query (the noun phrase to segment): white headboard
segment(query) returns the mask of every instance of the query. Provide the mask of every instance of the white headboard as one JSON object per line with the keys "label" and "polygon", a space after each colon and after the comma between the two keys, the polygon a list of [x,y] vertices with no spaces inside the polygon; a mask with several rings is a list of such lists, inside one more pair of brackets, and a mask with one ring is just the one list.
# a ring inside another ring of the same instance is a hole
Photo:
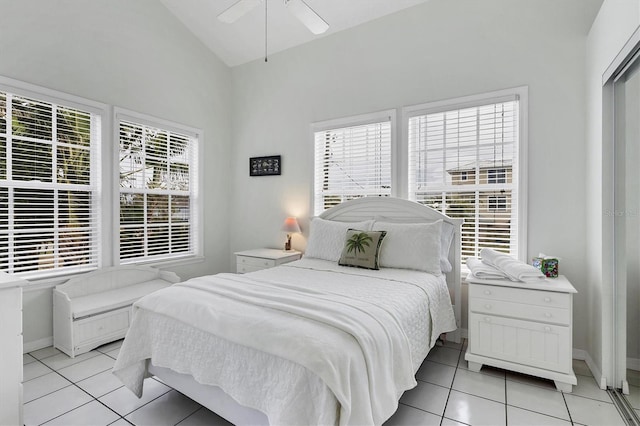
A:
{"label": "white headboard", "polygon": [[461,280],[460,276],[461,260],[461,244],[460,233],[463,219],[451,218],[434,209],[415,202],[397,198],[387,197],[365,197],[344,202],[323,212],[319,217],[324,219],[345,222],[355,222],[370,219],[376,219],[407,223],[430,223],[441,219],[454,226],[454,236],[448,257],[453,269],[445,275],[450,292],[458,330],[447,335],[447,339],[456,342],[460,342],[461,310]]}

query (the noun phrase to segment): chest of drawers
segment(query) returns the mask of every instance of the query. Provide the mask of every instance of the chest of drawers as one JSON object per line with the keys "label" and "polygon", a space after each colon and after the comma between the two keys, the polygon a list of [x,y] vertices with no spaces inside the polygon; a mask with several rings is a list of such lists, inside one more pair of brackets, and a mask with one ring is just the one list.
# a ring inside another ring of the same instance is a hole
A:
{"label": "chest of drawers", "polygon": [[468,279],[469,285],[469,326],[468,333],[469,343],[465,358],[469,363],[469,368],[478,371],[484,364],[537,376],[553,380],[559,390],[570,392],[577,382],[572,367],[572,296],[576,291],[564,275],[554,279],[549,279],[536,283],[516,283],[508,281]]}
{"label": "chest of drawers", "polygon": [[252,272],[280,265],[300,259],[301,253],[293,250],[289,251],[285,251],[277,249],[254,249],[234,253],[236,256],[236,273],[245,273]]}
{"label": "chest of drawers", "polygon": [[0,271],[0,342],[0,400],[0,425],[23,425],[23,360],[22,317],[22,287],[27,284],[26,281]]}

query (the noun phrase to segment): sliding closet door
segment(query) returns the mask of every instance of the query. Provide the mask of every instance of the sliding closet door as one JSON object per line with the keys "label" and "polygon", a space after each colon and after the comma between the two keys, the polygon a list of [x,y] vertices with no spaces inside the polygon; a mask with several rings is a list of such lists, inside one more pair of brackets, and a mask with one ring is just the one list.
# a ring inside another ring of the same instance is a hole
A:
{"label": "sliding closet door", "polygon": [[627,384],[639,386],[637,370],[640,369],[640,334],[638,330],[640,319],[639,313],[640,307],[640,71],[640,61],[636,57],[617,77],[614,84],[615,152],[615,239],[616,277],[617,335],[615,383],[617,387],[625,388]]}

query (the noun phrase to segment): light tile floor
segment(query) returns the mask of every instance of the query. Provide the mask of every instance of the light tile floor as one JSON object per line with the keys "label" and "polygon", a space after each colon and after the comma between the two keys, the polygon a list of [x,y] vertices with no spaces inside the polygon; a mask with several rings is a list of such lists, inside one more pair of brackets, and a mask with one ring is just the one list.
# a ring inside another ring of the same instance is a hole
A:
{"label": "light tile floor", "polygon": [[[584,362],[574,360],[574,369],[579,381],[571,394],[556,391],[553,382],[484,366],[479,374],[468,370],[464,355],[465,346],[447,343],[433,349],[417,374],[418,386],[402,395],[399,408],[386,425],[536,425],[625,425],[607,394],[597,387]],[[164,384],[151,378],[146,379],[143,396],[140,400],[121,384],[111,371],[122,341],[106,345],[72,359],[52,348],[41,349],[24,355],[24,413],[25,425],[167,425],[230,425],[225,420]],[[639,409],[640,395],[635,386],[630,399]]]}

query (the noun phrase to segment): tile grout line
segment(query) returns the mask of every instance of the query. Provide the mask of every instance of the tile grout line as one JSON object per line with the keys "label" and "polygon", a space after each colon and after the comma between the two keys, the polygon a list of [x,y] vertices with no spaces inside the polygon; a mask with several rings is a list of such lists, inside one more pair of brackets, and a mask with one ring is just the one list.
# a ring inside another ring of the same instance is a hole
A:
{"label": "tile grout line", "polygon": [[[68,383],[70,384],[64,386],[60,388],[43,395],[33,399],[29,401],[24,402],[23,406],[24,405],[25,405],[38,400],[45,397],[50,395],[54,393],[67,388],[74,385],[72,384],[74,383]],[[54,373],[55,373],[55,371],[51,372]],[[50,374],[52,373],[47,373]]]}
{"label": "tile grout line", "polygon": [[[51,421],[74,410],[75,410],[94,401],[96,401],[108,409],[116,414],[120,418],[115,420],[124,419],[124,417],[119,414],[85,390],[76,384],[78,383],[73,381],[63,375],[57,370],[42,362],[42,360],[34,357],[37,361],[51,370],[51,371],[71,383],[70,384],[48,394],[49,395],[71,386],[74,386],[92,398],[92,400],[78,406],[66,412],[54,417],[49,419],[42,423],[43,424]],[[86,359],[75,363],[62,368],[70,367],[92,359],[99,355],[94,356]],[[107,369],[82,379],[81,381],[95,376],[109,370]],[[55,354],[48,357],[43,358],[44,359],[59,355],[60,354]],[[32,402],[47,395],[44,395],[29,402]],[[102,352],[96,351],[100,354]]]}
{"label": "tile grout line", "polygon": [[[569,417],[569,420],[553,415],[536,411],[532,409],[518,406],[519,405],[509,405],[511,406],[519,409],[524,410],[546,416],[569,422],[573,425],[574,423],[567,401],[565,397],[565,392],[559,392],[561,393],[566,410]],[[585,396],[576,394],[572,394],[573,396],[590,400],[604,403],[608,403],[608,402]],[[544,387],[529,383],[515,380],[510,380],[513,382],[528,386],[533,386],[542,389],[547,389]],[[583,376],[588,377],[593,378],[590,376]],[[504,399],[506,400],[506,394]],[[507,400],[507,406],[509,404]]]}
{"label": "tile grout line", "polygon": [[557,419],[566,422],[573,422],[570,420],[553,415],[548,414],[533,410],[533,409],[526,408],[515,405],[508,405],[511,407],[516,408],[520,410],[526,411],[555,419]]}
{"label": "tile grout line", "polygon": [[[174,389],[166,385],[169,389],[167,391],[150,400],[146,403],[125,414],[121,416],[124,420],[126,420],[130,423],[132,423],[125,418],[125,417],[146,406],[172,391],[176,389]],[[110,393],[115,392],[115,390],[105,394],[106,395]],[[99,402],[106,406],[105,404],[100,401]],[[119,389],[123,388],[121,387],[122,388],[117,388]]]}
{"label": "tile grout line", "polygon": [[[39,362],[46,367],[51,371],[45,374],[29,379],[31,380],[23,381],[23,385],[28,382],[39,378],[49,374],[54,373],[58,374],[56,370],[54,370],[50,367],[40,361],[40,360],[36,359],[36,362]],[[58,391],[66,388],[74,384],[66,378],[64,379],[71,383],[70,384],[63,387],[54,391],[48,393],[32,400],[27,402],[23,402],[23,406],[27,404],[42,398]]]}
{"label": "tile grout line", "polygon": [[440,426],[442,426],[443,421],[445,417],[446,410],[448,405],[456,375],[459,367],[460,361],[460,359],[462,355],[464,347],[464,339],[463,339],[461,347],[458,354],[458,357],[453,376],[449,387],[449,391],[447,395],[447,396],[440,421]]}
{"label": "tile grout line", "polygon": [[[64,353],[60,352],[40,359],[32,355],[34,362],[39,362],[50,370],[49,375],[52,372],[56,374],[69,382],[70,384],[47,394],[50,395],[56,392],[71,386],[74,386],[93,399],[84,404],[82,404],[57,416],[50,418],[41,424],[49,422],[53,420],[92,402],[96,401],[119,417],[113,423],[118,421],[121,419],[130,424],[133,424],[124,417],[129,415],[165,395],[175,389],[163,384],[168,387],[167,391],[162,393],[148,402],[125,414],[121,415],[101,401],[79,386],[77,383],[103,373],[109,369],[104,370],[75,382],[71,381],[57,370],[46,364],[42,360]],[[71,364],[60,369],[62,369],[83,363],[84,362],[93,359],[101,354],[113,359],[114,358],[95,348],[97,354],[84,360]],[[202,407],[200,404],[196,410],[180,421],[184,421],[184,420],[198,411]],[[121,388],[123,386],[108,392],[99,397],[101,398]],[[44,395],[29,402],[32,402],[47,395]],[[36,378],[44,376],[44,375],[30,379],[32,380]],[[111,350],[119,349],[117,347]]]}
{"label": "tile grout line", "polygon": [[[172,390],[171,386],[168,391],[166,391],[144,404],[130,412],[123,415],[121,415],[113,409],[95,397],[85,390],[78,386],[76,382],[71,382],[72,385],[79,389],[83,392],[90,396],[94,401],[96,401],[108,409],[116,414],[120,418],[115,420],[116,421],[122,419],[126,421],[131,424],[125,417],[126,416],[149,404],[150,403],[163,396]],[[93,401],[90,401],[85,404],[79,406],[60,415],[50,419],[47,422],[68,413],[89,403]],[[99,398],[101,398],[121,388],[118,388],[106,393]],[[54,372],[67,380],[69,380],[61,374],[56,370],[53,370]],[[105,370],[101,372],[87,378],[97,375],[109,370]]]}
{"label": "tile grout line", "polygon": [[419,382],[424,383],[435,386],[440,387],[444,389],[450,389],[450,385],[449,387],[441,385],[441,384],[430,382],[429,381],[417,378],[416,377],[416,381]]}
{"label": "tile grout line", "polygon": [[507,381],[506,377],[507,375],[505,371],[504,386],[504,394],[505,406],[504,410],[505,416],[505,426],[508,425],[508,400]]}
{"label": "tile grout line", "polygon": [[[446,401],[444,406],[442,415],[426,410],[422,408],[418,407],[405,403],[399,401],[399,405],[407,406],[420,411],[440,417],[440,426],[444,418],[444,410],[446,410]],[[442,385],[430,382],[416,378],[416,381],[443,388],[444,389],[448,389],[450,394],[453,381],[455,377],[455,369],[454,371],[454,376],[451,383],[449,387],[443,386]],[[450,365],[428,360],[441,365],[445,365],[453,368],[457,368]],[[458,355],[458,362],[460,357],[460,352]],[[451,348],[447,348],[450,349],[455,350],[457,349]],[[426,357],[423,362],[427,361]],[[459,351],[462,351],[462,346],[461,348]],[[458,423],[465,424],[460,422]],[[448,402],[448,395],[447,400]]]}
{"label": "tile grout line", "polygon": [[125,421],[127,424],[136,426],[135,425],[123,417],[120,417],[120,418],[111,423],[108,424],[107,426],[108,426],[112,425],[121,420]]}
{"label": "tile grout line", "polygon": [[[96,401],[108,409],[116,414],[120,418],[124,418],[120,414],[116,412],[105,404],[100,401],[95,397],[81,387],[77,385],[77,382],[73,382],[64,376],[56,370],[54,370],[55,373],[72,383],[72,385],[79,389],[83,392],[88,395],[93,399],[86,404],[93,402],[92,401]],[[108,370],[104,370],[104,371],[88,377],[82,380],[87,379]],[[68,411],[67,413],[72,411],[87,404],[79,405],[81,406],[76,407],[72,410]],[[54,420],[51,419],[47,421]],[[118,421],[119,419],[114,420]],[[56,416],[59,417],[61,416]]]}
{"label": "tile grout line", "polygon": [[[191,416],[197,412],[201,409],[204,408],[202,405],[198,404],[198,406],[194,411],[190,413],[186,416],[173,425],[176,426],[180,425],[178,424],[184,421]],[[181,393],[176,390],[179,394],[184,396],[186,397],[185,395]]]}
{"label": "tile grout line", "polygon": [[[47,394],[28,402],[38,401],[37,400],[53,394],[69,387],[74,386],[91,397],[94,401],[96,399],[90,394],[70,380],[65,377],[56,370],[41,361],[43,360],[59,354],[55,354],[50,356],[39,359],[35,357],[36,361],[48,368],[51,372],[56,374],[64,379],[69,382],[69,385],[63,387]],[[77,409],[91,403],[93,401],[88,401],[83,404],[81,404],[56,416],[50,418],[39,424],[42,425],[60,417]]]}
{"label": "tile grout line", "polygon": [[73,411],[90,403],[94,401],[89,401],[65,412],[53,417],[48,419],[45,421],[41,423],[38,424],[40,425],[44,425],[49,422]]}
{"label": "tile grout line", "polygon": [[[508,382],[506,373],[504,377],[505,401],[504,403],[505,407],[505,421],[508,426],[508,405],[509,407],[508,398],[508,389],[507,391]],[[567,419],[540,412],[530,409],[514,405],[513,407],[516,408],[548,417],[554,418],[562,421],[567,422]],[[500,402],[489,398],[458,390],[455,391],[486,400],[494,402]],[[510,380],[513,382],[535,387],[538,388],[548,390],[546,387],[540,386],[533,384],[519,381],[515,380]],[[569,416],[569,422],[573,423],[569,409],[563,395],[563,400]],[[458,368],[463,368],[458,365],[454,374],[454,379],[457,372]],[[453,380],[452,382],[451,390],[453,390]],[[441,425],[444,418],[444,414],[441,421]],[[458,420],[454,420],[458,422],[463,423]]]}
{"label": "tile grout line", "polygon": [[[468,392],[456,389],[455,389],[456,392],[467,395],[477,398],[492,402],[499,404],[506,404],[500,401],[495,400],[487,397],[478,395]],[[451,390],[455,390],[454,389],[451,388]],[[519,408],[521,407],[516,407]]]}
{"label": "tile grout line", "polygon": [[563,400],[569,416],[569,420],[573,426],[574,424],[574,422],[572,417],[571,412],[568,406],[568,404],[565,397],[565,393],[563,392],[561,392]]}
{"label": "tile grout line", "polygon": [[605,401],[587,396],[576,394],[572,392],[570,395],[576,397],[581,398],[588,399],[592,401],[595,401],[607,404],[614,405],[610,398],[609,401]]}

